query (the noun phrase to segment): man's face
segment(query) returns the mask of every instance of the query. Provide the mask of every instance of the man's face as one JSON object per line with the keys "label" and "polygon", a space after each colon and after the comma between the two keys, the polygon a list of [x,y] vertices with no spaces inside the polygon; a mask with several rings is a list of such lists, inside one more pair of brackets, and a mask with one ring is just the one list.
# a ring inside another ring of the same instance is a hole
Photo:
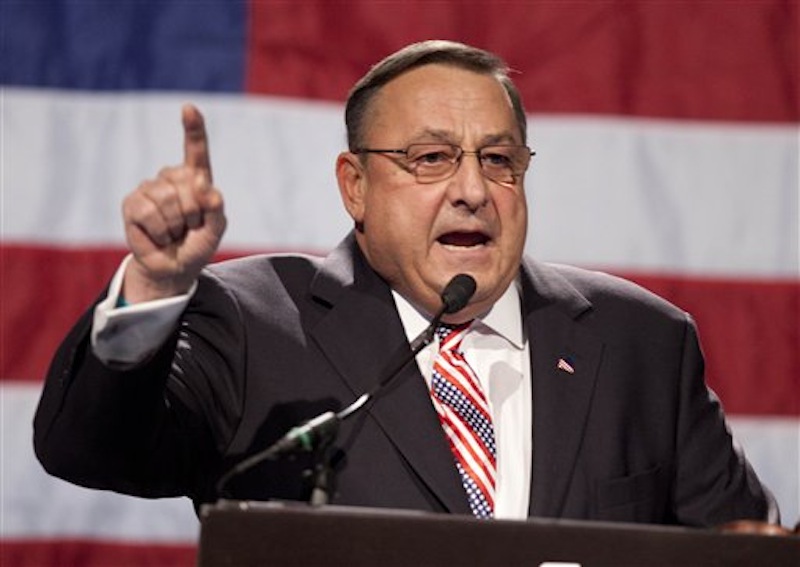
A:
{"label": "man's face", "polygon": [[[342,153],[337,163],[337,174],[345,206],[356,222],[363,225],[363,230],[357,232],[357,240],[371,266],[395,289],[413,304],[429,313],[439,311],[441,290],[455,274],[466,273],[476,278],[477,290],[469,305],[450,320],[455,323],[483,314],[501,296],[518,272],[526,234],[528,208],[521,180],[512,188],[484,178],[475,155],[464,155],[456,173],[448,179],[430,184],[420,184],[413,174],[398,165],[398,155],[369,153],[364,161],[350,153]],[[376,96],[366,116],[365,148],[402,149],[413,143],[451,143],[471,152],[490,144],[523,144],[510,99],[501,84],[494,78],[447,65],[431,64],[409,71],[385,85]]]}

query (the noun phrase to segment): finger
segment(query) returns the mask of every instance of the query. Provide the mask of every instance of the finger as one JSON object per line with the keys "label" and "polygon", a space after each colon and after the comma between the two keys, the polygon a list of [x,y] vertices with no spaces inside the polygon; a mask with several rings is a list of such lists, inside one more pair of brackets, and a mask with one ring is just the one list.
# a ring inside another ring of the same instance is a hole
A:
{"label": "finger", "polygon": [[154,203],[165,222],[169,233],[174,241],[180,240],[185,234],[188,227],[188,222],[181,201],[181,193],[189,192],[191,188],[187,187],[187,183],[179,179],[175,182],[161,174],[155,182],[145,185],[144,190],[145,195]]}
{"label": "finger", "polygon": [[144,247],[146,243],[140,238],[143,237],[157,247],[163,247],[168,245],[173,241],[167,222],[155,201],[148,195],[149,187],[156,182],[150,181],[145,181],[130,195],[123,201],[123,214],[126,226],[126,231],[130,237],[136,237],[136,242],[131,242],[134,253],[139,246]]}
{"label": "finger", "polygon": [[178,196],[185,223],[189,229],[199,228],[203,223],[203,207],[201,195],[209,190],[204,174],[198,174],[194,178],[192,183],[179,186]]}
{"label": "finger", "polygon": [[209,190],[205,175],[192,168],[183,166],[174,168],[165,168],[159,173],[159,177],[174,186],[177,209],[169,208],[169,214],[180,215],[182,224],[189,229],[195,228],[201,225],[203,213],[199,195]]}
{"label": "finger", "polygon": [[227,222],[224,212],[224,203],[222,195],[223,194],[214,188],[205,192],[200,195],[202,201],[203,215],[202,223],[211,232],[218,241],[222,236],[226,228]]}
{"label": "finger", "polygon": [[[216,239],[222,237],[226,224],[222,194],[216,188],[209,186],[204,176],[189,167],[180,166],[172,168],[165,168],[159,174],[159,178],[174,188],[174,194],[156,185],[146,187],[149,195],[155,200],[164,199],[160,205],[173,237],[185,234],[185,230],[206,227]],[[171,199],[177,200],[177,206]]]}
{"label": "finger", "polygon": [[212,182],[212,176],[208,140],[203,116],[195,106],[190,104],[187,104],[182,107],[182,120],[184,132],[184,164],[188,166],[201,170],[207,178],[208,183]]}

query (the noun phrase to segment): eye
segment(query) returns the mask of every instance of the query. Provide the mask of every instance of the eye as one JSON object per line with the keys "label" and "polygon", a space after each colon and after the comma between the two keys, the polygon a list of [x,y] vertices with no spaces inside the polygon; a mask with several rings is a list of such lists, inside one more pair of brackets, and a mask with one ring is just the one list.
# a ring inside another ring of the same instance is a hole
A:
{"label": "eye", "polygon": [[438,166],[446,164],[451,164],[455,158],[455,152],[450,146],[442,145],[414,145],[408,148],[407,155],[408,160],[417,166]]}
{"label": "eye", "polygon": [[435,164],[440,163],[447,160],[447,156],[444,152],[438,151],[429,151],[419,156],[416,160],[417,161],[423,164]]}
{"label": "eye", "polygon": [[511,155],[504,150],[497,148],[488,148],[481,151],[481,161],[485,164],[493,167],[504,168],[511,168],[513,164],[513,159]]}

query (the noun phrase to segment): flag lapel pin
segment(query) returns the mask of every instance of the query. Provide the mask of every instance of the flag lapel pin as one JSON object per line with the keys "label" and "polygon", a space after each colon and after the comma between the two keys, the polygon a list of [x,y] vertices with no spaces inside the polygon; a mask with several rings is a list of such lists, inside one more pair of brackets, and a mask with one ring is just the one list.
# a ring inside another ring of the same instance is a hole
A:
{"label": "flag lapel pin", "polygon": [[556,367],[557,369],[568,373],[569,374],[574,374],[575,370],[570,362],[569,358],[560,357],[558,360]]}

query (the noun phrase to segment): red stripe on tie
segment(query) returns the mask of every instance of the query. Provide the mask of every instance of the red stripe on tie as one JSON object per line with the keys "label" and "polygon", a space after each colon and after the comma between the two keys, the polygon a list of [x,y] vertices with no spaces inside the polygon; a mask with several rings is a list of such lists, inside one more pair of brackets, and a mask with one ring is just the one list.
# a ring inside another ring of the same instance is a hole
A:
{"label": "red stripe on tie", "polygon": [[440,354],[450,365],[454,372],[448,373],[453,379],[451,383],[462,392],[477,409],[489,420],[491,420],[488,409],[488,403],[480,385],[476,382],[466,361],[456,353],[450,352],[444,352]]}
{"label": "red stripe on tie", "polygon": [[[493,496],[496,484],[496,463],[494,455],[478,440],[471,436],[465,436],[450,417],[440,415],[443,428],[448,438],[448,442],[455,459],[462,465],[464,473],[468,475],[474,481],[489,503],[493,503]],[[478,442],[478,449],[471,443],[470,439]]]}

